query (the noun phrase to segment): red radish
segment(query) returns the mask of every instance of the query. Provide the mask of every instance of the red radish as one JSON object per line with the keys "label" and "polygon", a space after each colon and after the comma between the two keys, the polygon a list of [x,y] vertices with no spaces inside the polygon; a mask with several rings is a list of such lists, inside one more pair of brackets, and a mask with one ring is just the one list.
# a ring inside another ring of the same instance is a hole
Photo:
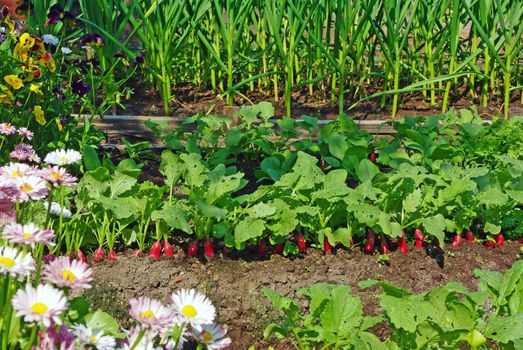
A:
{"label": "red radish", "polygon": [[415,230],[415,247],[418,248],[422,248],[425,240],[422,229],[421,231],[419,228]]}
{"label": "red radish", "polygon": [[399,238],[397,243],[400,253],[404,254],[408,253],[408,247],[406,241],[406,236],[404,230],[402,235],[403,236]]}
{"label": "red radish", "polygon": [[495,235],[494,236],[495,241],[498,246],[503,246],[505,244],[505,240],[503,235],[501,231],[500,230],[499,234]]}
{"label": "red radish", "polygon": [[193,257],[197,256],[198,252],[198,240],[193,240],[189,245],[187,250],[187,254],[189,257]]}
{"label": "red radish", "polygon": [[205,256],[209,257],[213,257],[215,254],[215,252],[211,239],[208,238],[205,242],[204,247],[204,252]]}
{"label": "red radish", "polygon": [[372,163],[376,163],[377,157],[377,153],[378,152],[374,151],[370,153],[368,158]]}
{"label": "red radish", "polygon": [[453,240],[452,244],[454,247],[458,247],[462,244],[463,240],[461,234],[458,233],[457,232],[453,238]]}
{"label": "red radish", "polygon": [[326,168],[327,165],[325,160],[323,159],[321,159],[320,162],[320,166],[322,169]]}
{"label": "red radish", "polygon": [[485,246],[492,248],[495,248],[496,246],[496,242],[488,239],[485,242]]}
{"label": "red radish", "polygon": [[386,238],[382,233],[380,236],[380,252],[383,254],[388,254],[390,251]]}
{"label": "red radish", "polygon": [[324,252],[327,253],[331,252],[332,248],[327,238],[324,238]]}
{"label": "red radish", "polygon": [[273,253],[276,254],[282,254],[284,246],[284,244],[282,243],[278,243],[274,245],[273,249]]}
{"label": "red radish", "polygon": [[76,254],[77,259],[84,263],[86,263],[86,257],[84,253],[79,249]]}
{"label": "red radish", "polygon": [[301,252],[305,252],[306,250],[306,244],[305,239],[303,235],[304,234],[298,233],[296,235],[296,243],[298,247],[300,253]]}
{"label": "red radish", "polygon": [[474,243],[476,240],[474,235],[472,231],[470,230],[471,229],[467,230],[465,238],[466,240],[466,242],[470,243]]}
{"label": "red radish", "polygon": [[93,256],[96,262],[97,261],[102,261],[104,258],[104,251],[102,247],[99,247],[94,251]]}
{"label": "red radish", "polygon": [[376,234],[373,230],[369,230],[367,236],[367,241],[364,247],[364,252],[371,254],[372,254],[374,250],[374,246],[375,242]]}
{"label": "red radish", "polygon": [[134,255],[138,257],[141,257],[143,255],[143,251],[141,249],[137,249],[134,251]]}
{"label": "red radish", "polygon": [[523,244],[523,238],[519,238],[521,239],[518,239],[518,242],[521,244]]}
{"label": "red radish", "polygon": [[258,243],[258,256],[261,257],[265,256],[267,253],[267,244],[265,240],[263,239],[261,239]]}
{"label": "red radish", "polygon": [[108,256],[108,261],[111,262],[116,262],[117,258],[115,251],[112,249],[110,249]]}
{"label": "red radish", "polygon": [[164,240],[163,247],[163,252],[165,256],[173,257],[174,253],[172,245],[167,241],[169,240]]}
{"label": "red radish", "polygon": [[162,248],[160,239],[154,242],[152,246],[149,254],[148,257],[153,260],[156,261],[159,259],[161,252],[161,248]]}

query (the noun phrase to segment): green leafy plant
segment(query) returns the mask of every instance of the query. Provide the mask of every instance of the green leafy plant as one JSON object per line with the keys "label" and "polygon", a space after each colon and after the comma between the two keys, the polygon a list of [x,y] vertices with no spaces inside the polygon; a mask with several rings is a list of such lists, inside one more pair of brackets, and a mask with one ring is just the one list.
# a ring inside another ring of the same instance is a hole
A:
{"label": "green leafy plant", "polygon": [[362,348],[385,349],[385,345],[374,335],[366,330],[382,321],[380,317],[369,317],[363,315],[363,309],[360,298],[352,295],[350,287],[341,285],[317,284],[299,290],[299,295],[307,299],[309,307],[305,310],[295,301],[266,288],[262,290],[274,307],[283,312],[282,322],[278,324],[271,324],[266,328],[264,333],[265,337],[289,338],[296,349],[322,349],[333,348],[356,349]]}

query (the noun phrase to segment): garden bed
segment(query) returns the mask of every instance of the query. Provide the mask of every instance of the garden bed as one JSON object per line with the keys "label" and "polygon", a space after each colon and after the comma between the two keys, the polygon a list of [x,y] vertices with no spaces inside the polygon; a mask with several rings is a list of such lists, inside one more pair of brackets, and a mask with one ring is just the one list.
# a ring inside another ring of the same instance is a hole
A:
{"label": "garden bed", "polygon": [[[474,276],[474,269],[496,270],[502,272],[510,268],[518,256],[520,243],[508,243],[504,246],[491,249],[478,244],[466,244],[458,248],[447,246],[445,264],[443,270],[422,250],[409,245],[409,254],[391,253],[389,266],[378,264],[376,256],[364,254],[357,249],[353,252],[338,250],[336,255],[323,255],[319,250],[311,250],[301,258],[291,259],[276,255],[264,260],[247,260],[243,258],[217,256],[209,260],[188,258],[181,249],[175,250],[175,257],[150,263],[144,258],[120,255],[116,263],[94,263],[96,287],[89,297],[95,307],[110,306],[108,312],[126,317],[128,305],[125,301],[131,298],[145,295],[165,300],[170,291],[180,288],[194,288],[208,294],[219,310],[218,317],[219,322],[228,325],[233,349],[246,349],[253,345],[258,349],[266,349],[269,344],[276,349],[289,349],[290,344],[263,339],[263,329],[271,322],[275,321],[278,316],[262,293],[262,287],[268,287],[286,296],[295,297],[298,289],[314,283],[323,282],[335,284],[349,284],[355,294],[361,296],[366,314],[376,314],[379,306],[374,297],[378,289],[362,290],[355,286],[359,281],[372,278],[389,281],[394,284],[419,293],[455,280],[472,290],[477,289],[477,281]],[[378,325],[372,329],[376,335],[385,338],[389,332],[386,327]]]}

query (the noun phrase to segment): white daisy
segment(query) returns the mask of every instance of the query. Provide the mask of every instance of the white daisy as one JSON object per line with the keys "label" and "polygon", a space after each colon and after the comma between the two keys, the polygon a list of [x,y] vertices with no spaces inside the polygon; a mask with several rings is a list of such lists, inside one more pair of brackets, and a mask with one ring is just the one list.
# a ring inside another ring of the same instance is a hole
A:
{"label": "white daisy", "polygon": [[73,289],[87,289],[91,288],[90,282],[92,281],[92,271],[87,264],[78,260],[71,260],[69,257],[63,256],[55,259],[44,267],[43,276],[47,281],[52,283],[59,287],[67,287]]}
{"label": "white daisy", "polygon": [[49,285],[38,285],[36,289],[30,284],[26,284],[25,289],[19,289],[12,300],[12,305],[17,317],[24,317],[24,321],[30,323],[35,322],[42,323],[45,327],[49,327],[52,321],[57,324],[61,324],[60,314],[67,309],[67,302],[63,292]]}
{"label": "white daisy", "polygon": [[175,312],[184,322],[188,322],[193,326],[197,326],[203,324],[210,324],[214,321],[216,313],[215,307],[212,304],[205,296],[197,292],[193,289],[189,290],[183,289],[172,294],[171,299],[173,303],[172,307]]}
{"label": "white daisy", "polygon": [[30,253],[21,252],[14,248],[6,246],[0,246],[0,274],[8,274],[14,277],[26,277],[30,275],[35,269],[35,264],[33,259]]}
{"label": "white daisy", "polygon": [[227,330],[217,324],[211,324],[209,325],[202,325],[198,327],[194,331],[194,337],[200,344],[204,344],[208,350],[219,350],[227,348],[231,345],[231,339],[226,336]]}
{"label": "white daisy", "polygon": [[59,39],[53,35],[51,34],[44,34],[42,37],[42,39],[45,44],[49,44],[55,46],[57,46],[59,42]]}
{"label": "white daisy", "polygon": [[61,47],[61,51],[64,55],[68,55],[72,53],[72,50],[70,48],[66,47]]}
{"label": "white daisy", "polygon": [[59,203],[55,202],[51,202],[49,206],[47,207],[51,214],[59,217],[61,215],[65,218],[70,218],[72,215],[71,211],[68,209],[64,207],[62,208]]}
{"label": "white daisy", "polygon": [[145,297],[131,299],[129,302],[131,306],[130,315],[143,326],[147,328],[158,329],[162,328],[171,323],[173,316],[172,311],[157,300]]}
{"label": "white daisy", "polygon": [[67,165],[79,162],[82,158],[82,155],[78,151],[72,150],[65,150],[61,149],[63,150],[58,150],[51,152],[46,156],[44,160],[47,164],[58,165]]}
{"label": "white daisy", "polygon": [[90,347],[94,347],[98,350],[110,350],[115,349],[116,345],[115,337],[104,335],[104,331],[99,331],[85,325],[81,324],[72,326],[73,333],[82,344]]}
{"label": "white daisy", "polygon": [[37,200],[45,198],[47,196],[48,192],[47,182],[41,178],[37,176],[31,175],[25,176],[25,175],[13,179],[14,183],[19,190],[18,199],[23,202],[26,202],[30,200]]}

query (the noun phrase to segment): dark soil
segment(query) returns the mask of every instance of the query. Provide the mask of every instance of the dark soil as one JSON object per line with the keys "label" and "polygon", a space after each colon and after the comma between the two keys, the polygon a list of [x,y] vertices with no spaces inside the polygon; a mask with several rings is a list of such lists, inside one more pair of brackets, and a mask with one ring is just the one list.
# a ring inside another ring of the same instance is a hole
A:
{"label": "dark soil", "polygon": [[[180,117],[189,116],[200,113],[228,114],[223,111],[226,103],[210,91],[185,82],[175,87],[172,93],[175,98],[172,108],[171,114]],[[158,115],[164,115],[163,104],[160,94],[145,86],[143,82],[135,81],[130,83],[135,93],[130,100],[124,102],[125,110],[117,110],[118,114],[151,116]],[[306,89],[300,91],[294,91],[292,97],[292,111],[293,117],[299,117],[303,115],[317,115],[324,119],[335,119],[338,114],[338,108],[337,101],[333,104],[319,92],[311,97]],[[400,94],[400,103],[397,118],[408,116],[421,116],[437,114],[441,113],[441,101],[437,101],[435,106],[431,106],[421,93]],[[362,102],[348,112],[353,119],[364,120],[385,120],[391,118],[390,101],[385,104],[389,107],[384,109],[380,105],[380,98]],[[270,101],[275,107],[276,117],[285,116],[285,106],[282,98],[275,102],[273,95],[260,92],[241,91],[249,98],[249,101],[236,97],[234,101],[235,105],[249,104],[250,100],[254,103],[262,101]],[[469,108],[480,104],[472,98],[469,90],[464,89],[451,98],[450,105],[457,109]],[[502,115],[502,98],[492,97],[487,107],[478,107],[478,112],[482,118],[487,119]],[[520,102],[519,94],[515,94],[512,99],[511,108],[518,115],[523,112],[523,106]],[[372,91],[368,91],[368,96],[379,91],[379,87],[374,87]],[[347,100],[346,108],[356,101]],[[330,96],[330,92],[326,95]]]}
{"label": "dark soil", "polygon": [[[181,248],[176,249],[174,258],[151,263],[144,258],[120,255],[116,263],[95,263],[95,290],[88,296],[95,307],[110,306],[108,311],[125,322],[127,299],[140,296],[150,296],[167,302],[171,293],[180,288],[195,288],[209,296],[217,308],[219,322],[228,326],[229,334],[233,341],[232,349],[244,350],[254,345],[256,349],[265,349],[270,345],[277,349],[291,349],[290,343],[263,339],[263,330],[271,322],[278,321],[278,313],[272,308],[262,292],[263,287],[271,288],[288,297],[296,298],[298,289],[316,283],[348,284],[353,288],[353,292],[361,296],[366,314],[377,314],[379,306],[374,298],[379,289],[362,290],[356,286],[359,281],[369,279],[387,280],[398,286],[421,292],[445,284],[450,281],[458,281],[471,290],[477,289],[477,281],[474,276],[474,269],[479,268],[489,270],[506,271],[518,257],[520,244],[509,243],[503,247],[492,249],[476,244],[465,244],[459,248],[447,247],[445,265],[442,270],[424,251],[411,246],[408,255],[392,252],[389,266],[378,265],[376,256],[366,255],[357,250],[353,252],[338,250],[336,255],[324,255],[318,250],[310,249],[307,255],[301,258],[292,259],[274,255],[264,260],[220,256],[207,260],[186,257]],[[384,339],[391,332],[384,324],[373,327],[373,332]]]}

